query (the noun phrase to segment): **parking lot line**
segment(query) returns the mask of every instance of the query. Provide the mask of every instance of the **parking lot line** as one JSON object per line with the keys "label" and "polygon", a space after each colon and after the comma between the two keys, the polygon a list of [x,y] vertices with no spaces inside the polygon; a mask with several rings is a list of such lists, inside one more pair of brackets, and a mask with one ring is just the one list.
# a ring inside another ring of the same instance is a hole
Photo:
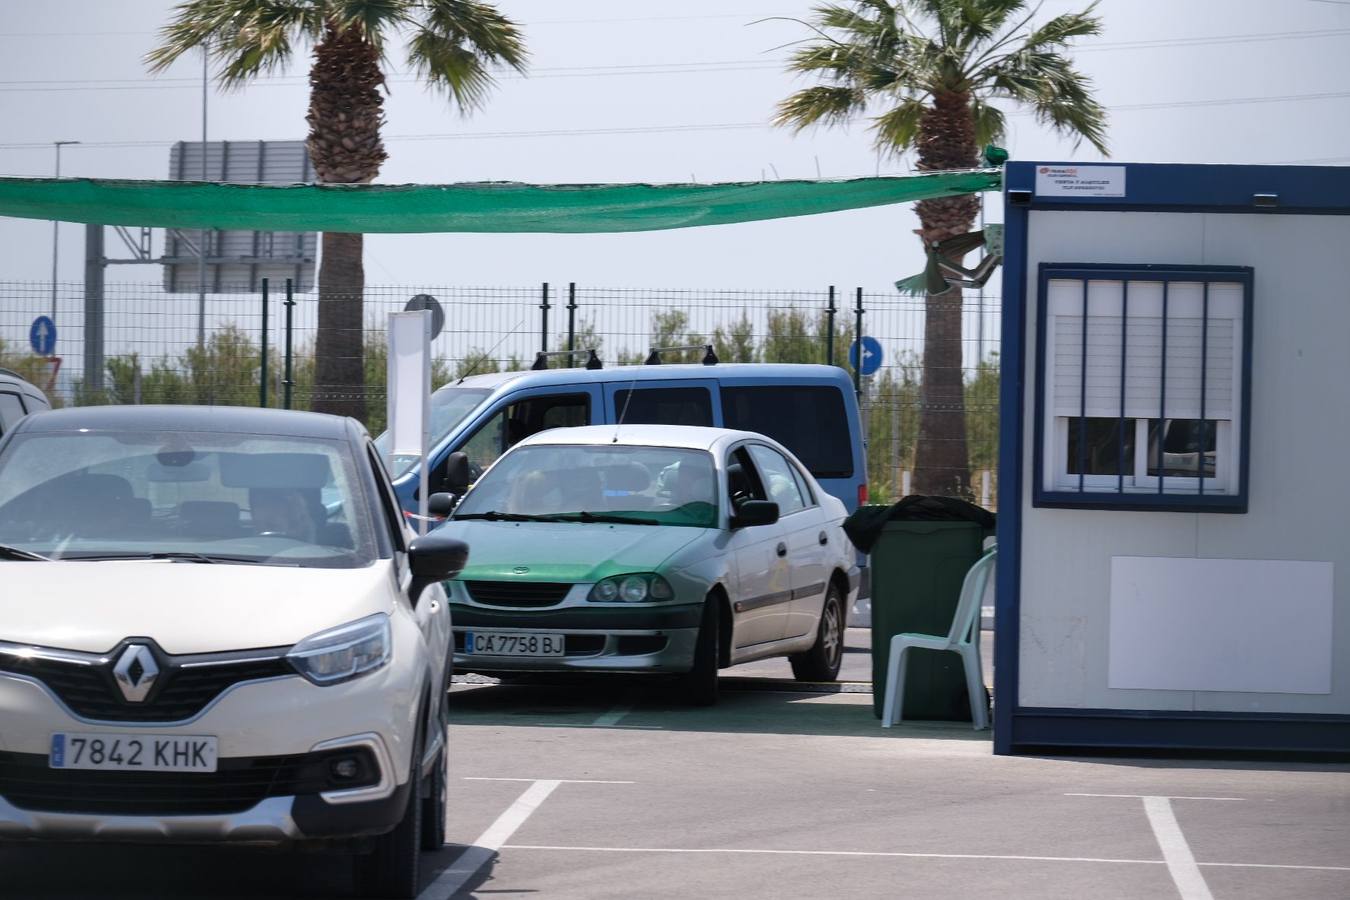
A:
{"label": "parking lot line", "polygon": [[613,727],[633,710],[635,704],[631,700],[629,702],[617,704],[614,708],[601,715],[591,724],[595,727]]}
{"label": "parking lot line", "polygon": [[[1073,857],[997,854],[932,853],[887,851],[811,850],[750,848],[687,848],[576,846],[564,845],[531,845],[503,844],[501,850],[518,850],[619,853],[756,855],[790,855],[875,858],[956,859],[1009,861],[1158,865],[1167,865],[1167,859],[1142,859],[1099,857]],[[1196,862],[1199,867],[1269,869],[1350,872],[1350,866],[1339,866],[1226,862]]]}
{"label": "parking lot line", "polygon": [[1231,801],[1244,801],[1248,798],[1228,797],[1210,797],[1162,795],[1115,794],[1097,793],[1066,793],[1065,796],[1112,798],[1144,799],[1155,796],[1160,796],[1164,799],[1171,800]]}
{"label": "parking lot line", "polygon": [[464,851],[451,867],[439,874],[433,882],[419,894],[419,900],[451,897],[488,862],[511,836],[539,807],[550,794],[564,782],[560,780],[534,780],[530,787],[479,836],[475,842]]}
{"label": "parking lot line", "polygon": [[1144,809],[1168,867],[1169,872],[1183,900],[1214,900],[1176,818],[1169,797],[1148,796],[1143,798]]}
{"label": "parking lot line", "polygon": [[[548,781],[560,784],[637,784],[633,781],[594,780],[578,779],[552,779]],[[530,778],[484,777],[465,776],[461,780],[488,781],[533,782],[543,781],[543,779]]]}

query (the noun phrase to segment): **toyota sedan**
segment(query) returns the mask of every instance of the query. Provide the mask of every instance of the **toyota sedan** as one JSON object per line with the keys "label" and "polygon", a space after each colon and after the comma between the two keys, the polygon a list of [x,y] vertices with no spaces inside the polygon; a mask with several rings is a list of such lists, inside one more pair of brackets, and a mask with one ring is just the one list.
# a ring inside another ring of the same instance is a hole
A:
{"label": "toyota sedan", "polygon": [[688,700],[701,704],[715,703],[720,668],[767,657],[787,656],[798,680],[836,679],[843,649],[845,614],[857,589],[856,551],[841,530],[846,511],[781,444],[759,434],[711,428],[641,425],[565,428],[537,434],[516,445],[483,474],[438,532],[472,543],[474,561],[447,587],[453,612],[457,666],[481,672],[553,672],[672,673],[681,675]]}

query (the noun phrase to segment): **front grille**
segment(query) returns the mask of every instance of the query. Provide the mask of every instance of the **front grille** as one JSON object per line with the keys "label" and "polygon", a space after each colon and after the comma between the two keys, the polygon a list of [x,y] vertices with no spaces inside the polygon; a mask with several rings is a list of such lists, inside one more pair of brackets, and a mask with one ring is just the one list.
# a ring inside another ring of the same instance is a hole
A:
{"label": "front grille", "polygon": [[183,665],[183,658],[163,657],[166,661],[159,675],[160,682],[144,702],[132,703],[125,700],[112,675],[113,662],[97,665],[39,656],[28,657],[0,654],[0,670],[27,676],[42,682],[79,716],[90,720],[133,722],[171,722],[189,718],[197,714],[225,690],[240,682],[296,674],[284,658],[247,658],[208,665]]}
{"label": "front grille", "polygon": [[[304,795],[371,785],[379,781],[379,769],[368,748],[347,748],[318,753],[265,757],[220,759],[215,773],[186,773],[99,771],[50,768],[46,755],[0,752],[0,795],[18,808],[39,812],[121,815],[188,815],[227,814],[245,811],[268,797]],[[357,778],[337,783],[329,772],[329,762],[338,757],[358,757],[361,771]]]}
{"label": "front grille", "polygon": [[475,581],[465,581],[465,586],[470,596],[478,603],[494,606],[517,608],[536,608],[552,606],[562,601],[573,586],[566,583]]}

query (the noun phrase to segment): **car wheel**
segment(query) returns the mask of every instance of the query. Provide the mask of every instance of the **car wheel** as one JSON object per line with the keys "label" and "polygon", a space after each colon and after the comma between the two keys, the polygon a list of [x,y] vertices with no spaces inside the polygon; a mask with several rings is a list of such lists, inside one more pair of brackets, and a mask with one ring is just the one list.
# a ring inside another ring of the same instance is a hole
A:
{"label": "car wheel", "polygon": [[695,706],[710,706],[716,704],[718,697],[718,680],[720,640],[720,624],[716,597],[709,597],[705,602],[694,653],[693,668],[683,678],[683,693],[687,702]]}
{"label": "car wheel", "polygon": [[800,681],[833,681],[837,679],[842,660],[845,632],[843,603],[837,586],[831,584],[827,590],[815,642],[810,650],[789,657],[794,677]]}
{"label": "car wheel", "polygon": [[[409,789],[407,803],[402,819],[392,831],[376,838],[373,851],[355,859],[355,872],[358,891],[362,896],[384,898],[416,898],[419,890],[420,862],[420,841],[423,831],[422,819],[423,805],[418,783],[414,780]],[[415,755],[410,780],[416,777],[417,767],[421,751]]]}
{"label": "car wheel", "polygon": [[428,796],[422,799],[421,828],[420,846],[423,851],[436,851],[442,849],[445,843],[448,788],[446,774],[446,755],[443,748],[438,754],[432,771],[428,778]]}

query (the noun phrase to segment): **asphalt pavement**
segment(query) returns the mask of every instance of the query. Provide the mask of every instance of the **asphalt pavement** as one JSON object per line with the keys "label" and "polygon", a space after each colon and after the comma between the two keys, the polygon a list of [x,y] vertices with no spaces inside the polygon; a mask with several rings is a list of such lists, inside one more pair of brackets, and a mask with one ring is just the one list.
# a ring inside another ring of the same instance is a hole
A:
{"label": "asphalt pavement", "polygon": [[[995,757],[987,733],[960,723],[908,723],[882,730],[861,687],[827,694],[733,668],[724,679],[722,700],[715,708],[689,709],[664,685],[616,680],[558,684],[455,685],[452,697],[449,845],[424,857],[422,900],[524,896],[545,898],[856,897],[1166,898],[1232,900],[1350,898],[1350,767],[1293,762],[1227,762],[1142,759]],[[335,854],[298,855],[249,849],[19,846],[0,849],[0,897],[11,898],[351,897],[350,864]],[[861,665],[865,654],[850,654],[846,666]]]}

